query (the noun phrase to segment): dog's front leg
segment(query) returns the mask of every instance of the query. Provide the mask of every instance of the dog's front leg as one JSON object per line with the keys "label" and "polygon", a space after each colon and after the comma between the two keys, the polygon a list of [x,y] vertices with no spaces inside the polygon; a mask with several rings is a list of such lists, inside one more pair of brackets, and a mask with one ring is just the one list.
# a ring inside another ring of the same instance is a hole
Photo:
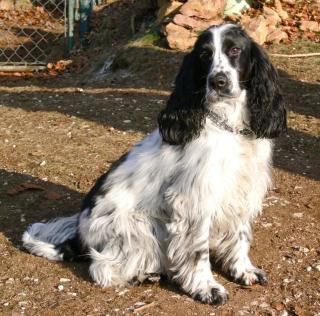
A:
{"label": "dog's front leg", "polygon": [[267,277],[264,271],[255,267],[251,262],[248,253],[249,253],[251,238],[251,230],[250,223],[249,223],[239,225],[235,231],[229,230],[223,237],[218,244],[216,250],[216,258],[222,265],[223,270],[231,276],[235,282],[245,285],[251,285],[257,283],[263,284],[267,283]]}
{"label": "dog's front leg", "polygon": [[183,216],[178,216],[172,220],[168,227],[169,236],[168,255],[172,280],[178,283],[184,291],[188,293],[194,298],[199,300],[204,303],[223,304],[227,301],[228,293],[225,288],[214,280],[210,267],[209,254],[209,230],[210,220],[204,216],[191,219],[185,212]]}

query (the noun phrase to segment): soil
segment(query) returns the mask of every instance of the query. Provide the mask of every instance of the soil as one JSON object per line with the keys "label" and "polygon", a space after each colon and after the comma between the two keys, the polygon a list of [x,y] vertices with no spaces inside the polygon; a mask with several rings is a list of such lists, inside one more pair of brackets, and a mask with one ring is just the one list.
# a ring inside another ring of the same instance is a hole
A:
{"label": "soil", "polygon": [[[230,293],[230,299],[226,305],[218,307],[197,303],[166,280],[154,278],[143,284],[120,289],[114,288],[102,289],[90,280],[87,263],[56,263],[26,253],[21,246],[21,235],[30,223],[78,213],[82,199],[99,175],[140,139],[155,128],[157,114],[164,105],[172,89],[173,82],[184,53],[174,52],[147,44],[123,46],[133,38],[123,26],[117,31],[111,32],[110,51],[120,50],[126,64],[112,73],[98,72],[97,65],[102,65],[108,53],[100,54],[99,64],[97,55],[88,53],[90,66],[86,73],[66,72],[56,76],[0,77],[0,250],[0,315],[7,315],[184,315],[320,315],[320,162],[319,157],[320,107],[320,59],[315,57],[302,59],[272,58],[280,73],[283,92],[288,107],[289,131],[276,141],[274,160],[274,186],[266,198],[262,215],[257,218],[253,228],[254,240],[251,249],[251,260],[269,274],[268,285],[246,287],[235,284],[213,267],[213,272]],[[269,53],[313,52],[320,49],[317,43],[300,41],[287,45],[279,45],[268,48]],[[128,14],[129,9],[106,8],[108,14]]]}

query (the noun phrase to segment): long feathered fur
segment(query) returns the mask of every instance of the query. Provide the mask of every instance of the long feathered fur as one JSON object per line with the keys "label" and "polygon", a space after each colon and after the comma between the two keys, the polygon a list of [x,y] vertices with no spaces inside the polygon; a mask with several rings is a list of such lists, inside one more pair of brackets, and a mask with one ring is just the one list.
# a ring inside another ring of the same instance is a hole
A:
{"label": "long feathered fur", "polygon": [[176,86],[165,108],[158,117],[159,127],[134,147],[118,163],[99,179],[85,199],[80,213],[68,218],[60,219],[45,224],[37,223],[30,226],[23,236],[24,246],[32,253],[53,260],[68,260],[90,257],[90,273],[94,281],[103,286],[123,285],[136,280],[141,281],[152,273],[164,274],[179,284],[182,289],[193,297],[205,303],[221,304],[227,302],[228,291],[214,279],[210,267],[210,252],[232,278],[241,284],[266,283],[266,276],[263,271],[254,267],[248,256],[251,238],[251,223],[261,210],[263,198],[270,183],[270,167],[272,151],[272,139],[286,128],[285,110],[283,106],[275,70],[263,51],[237,26],[228,24],[209,29],[200,36],[192,52],[185,57],[176,81]]}

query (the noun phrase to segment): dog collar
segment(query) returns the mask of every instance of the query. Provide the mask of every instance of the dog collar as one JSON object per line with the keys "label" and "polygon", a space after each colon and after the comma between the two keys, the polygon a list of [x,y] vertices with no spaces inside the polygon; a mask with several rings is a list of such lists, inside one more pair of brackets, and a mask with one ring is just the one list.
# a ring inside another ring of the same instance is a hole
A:
{"label": "dog collar", "polygon": [[234,134],[238,134],[244,136],[253,136],[254,134],[254,132],[249,128],[245,128],[238,130],[233,129],[230,125],[226,123],[226,119],[225,121],[221,116],[214,112],[209,112],[209,117],[214,124],[221,129],[225,130]]}

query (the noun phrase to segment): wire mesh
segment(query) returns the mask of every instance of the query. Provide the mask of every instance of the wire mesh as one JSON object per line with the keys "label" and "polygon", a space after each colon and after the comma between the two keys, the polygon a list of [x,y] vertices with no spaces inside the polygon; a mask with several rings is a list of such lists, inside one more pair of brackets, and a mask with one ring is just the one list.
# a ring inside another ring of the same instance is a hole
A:
{"label": "wire mesh", "polygon": [[63,53],[63,49],[60,48],[59,52],[54,52],[53,49],[55,42],[59,41],[65,34],[66,15],[65,17],[66,0],[28,0],[31,1],[27,7],[23,9],[19,9],[12,7],[6,10],[0,10],[0,67],[15,66],[31,66],[44,65],[48,63],[52,57]]}

